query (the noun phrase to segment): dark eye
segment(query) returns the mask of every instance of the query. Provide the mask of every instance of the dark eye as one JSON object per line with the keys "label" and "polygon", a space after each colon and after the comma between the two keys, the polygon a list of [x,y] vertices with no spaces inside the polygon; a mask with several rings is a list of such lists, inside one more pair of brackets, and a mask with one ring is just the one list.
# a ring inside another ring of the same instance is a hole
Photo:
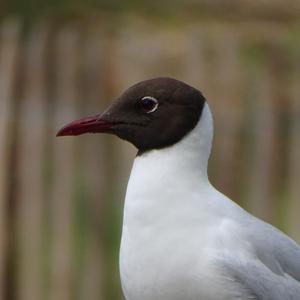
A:
{"label": "dark eye", "polygon": [[144,96],[140,101],[140,106],[144,112],[149,113],[151,113],[155,111],[158,107],[158,102],[154,97],[148,96]]}

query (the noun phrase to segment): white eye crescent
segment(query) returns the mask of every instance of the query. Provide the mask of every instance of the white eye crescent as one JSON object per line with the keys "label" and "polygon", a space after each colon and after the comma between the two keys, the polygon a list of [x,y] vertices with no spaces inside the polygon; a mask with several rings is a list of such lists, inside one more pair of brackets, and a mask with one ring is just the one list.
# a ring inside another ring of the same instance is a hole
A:
{"label": "white eye crescent", "polygon": [[151,113],[157,110],[159,104],[157,99],[151,96],[144,96],[140,101],[140,106],[144,112],[149,113]]}

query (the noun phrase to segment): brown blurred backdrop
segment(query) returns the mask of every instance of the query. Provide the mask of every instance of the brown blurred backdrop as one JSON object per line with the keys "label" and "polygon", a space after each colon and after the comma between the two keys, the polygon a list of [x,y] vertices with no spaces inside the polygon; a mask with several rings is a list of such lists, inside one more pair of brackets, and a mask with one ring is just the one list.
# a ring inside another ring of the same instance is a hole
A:
{"label": "brown blurred backdrop", "polygon": [[46,3],[13,1],[1,3],[0,50],[0,299],[11,300],[122,300],[118,271],[118,252],[121,228],[123,202],[128,176],[136,151],[132,146],[111,136],[92,135],[73,138],[57,139],[54,134],[60,127],[74,118],[100,112],[127,87],[138,81],[157,76],[173,76],[202,90],[209,102],[215,118],[215,142],[210,164],[210,178],[215,186],[257,216],[275,225],[300,242],[300,1],[220,1],[191,0],[184,3],[167,1],[163,3],[92,1],[86,3],[78,0]]}

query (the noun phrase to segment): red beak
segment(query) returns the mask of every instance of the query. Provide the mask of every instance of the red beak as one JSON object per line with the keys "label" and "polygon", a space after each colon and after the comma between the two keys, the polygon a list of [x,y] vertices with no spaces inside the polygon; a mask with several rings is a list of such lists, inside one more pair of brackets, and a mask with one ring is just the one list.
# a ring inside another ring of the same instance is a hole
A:
{"label": "red beak", "polygon": [[106,121],[102,119],[100,115],[95,115],[97,116],[92,116],[76,120],[66,125],[62,128],[60,129],[56,135],[57,136],[73,136],[80,135],[86,133],[104,133],[109,131],[109,129],[114,125],[110,122]]}

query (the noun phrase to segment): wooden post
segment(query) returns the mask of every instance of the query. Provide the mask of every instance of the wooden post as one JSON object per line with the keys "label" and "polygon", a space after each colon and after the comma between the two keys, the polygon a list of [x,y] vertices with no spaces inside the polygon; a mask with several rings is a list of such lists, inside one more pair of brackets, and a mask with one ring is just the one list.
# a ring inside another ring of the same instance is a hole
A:
{"label": "wooden post", "polygon": [[239,36],[231,32],[226,29],[217,35],[213,44],[215,49],[214,68],[214,74],[210,80],[215,80],[215,88],[216,92],[213,93],[217,99],[211,99],[211,105],[214,112],[215,120],[215,138],[213,150],[214,163],[213,164],[214,177],[218,188],[223,192],[232,198],[237,199],[240,183],[241,176],[239,167],[241,164],[239,153],[242,111],[241,86],[241,74],[239,58]]}
{"label": "wooden post", "polygon": [[8,191],[8,186],[11,173],[9,169],[10,149],[11,145],[12,133],[11,129],[14,121],[12,107],[13,109],[13,92],[16,67],[17,55],[19,48],[19,23],[14,20],[10,20],[1,24],[0,51],[0,299],[5,299],[5,289],[4,276],[7,248],[7,237],[6,210]]}
{"label": "wooden post", "polygon": [[18,180],[19,186],[17,190],[18,203],[17,210],[18,258],[18,299],[27,300],[38,300],[44,297],[41,290],[43,283],[41,269],[41,253],[43,225],[43,204],[45,200],[43,165],[45,158],[45,142],[47,130],[46,102],[45,75],[45,54],[47,43],[47,26],[40,24],[34,32],[30,35],[24,51],[25,57],[24,80],[22,98],[20,103],[19,124],[19,138],[18,157],[19,161],[18,176]]}
{"label": "wooden post", "polygon": [[184,77],[187,83],[201,90],[205,97],[206,95],[208,83],[210,79],[208,75],[209,67],[206,57],[206,49],[205,45],[207,42],[205,31],[204,33],[203,30],[196,29],[198,30],[191,30],[186,36],[186,49],[185,53],[189,53],[189,55],[183,55]]}
{"label": "wooden post", "polygon": [[300,244],[300,157],[299,153],[300,149],[300,78],[299,74],[300,70],[300,66],[299,63],[296,63],[297,67],[293,77],[291,91],[291,103],[290,107],[291,125],[290,139],[289,150],[289,175],[288,188],[290,200],[287,218],[288,222],[288,231],[291,236]]}
{"label": "wooden post", "polygon": [[[84,206],[87,207],[87,224],[86,241],[83,262],[82,273],[77,275],[80,281],[79,292],[79,299],[85,300],[96,300],[103,299],[104,256],[100,241],[101,230],[105,212],[105,207],[103,198],[105,186],[107,179],[104,175],[107,169],[106,166],[103,138],[95,136],[84,136],[80,137],[82,146],[81,175],[82,182],[83,180],[85,193]],[[103,48],[103,37],[100,30],[93,30],[86,35],[85,43],[83,46],[83,65],[84,69],[82,78],[84,82],[82,98],[81,101],[86,115],[99,113],[106,106],[103,84],[103,78],[105,77],[104,58],[107,54]]]}
{"label": "wooden post", "polygon": [[277,122],[276,119],[275,104],[272,98],[272,92],[271,75],[266,65],[260,67],[260,69],[253,84],[257,89],[255,94],[252,99],[255,103],[253,106],[253,120],[251,124],[251,128],[253,132],[253,137],[252,144],[248,145],[251,147],[251,153],[249,153],[248,164],[249,175],[248,176],[247,192],[245,198],[250,212],[266,221],[270,222],[274,221],[274,204],[272,184],[274,163],[274,159],[276,127]]}
{"label": "wooden post", "polygon": [[51,285],[51,289],[50,300],[68,300],[73,299],[72,290],[72,212],[72,203],[74,194],[75,158],[76,143],[74,137],[56,138],[55,133],[61,126],[77,117],[76,108],[77,89],[78,61],[78,34],[75,28],[64,28],[58,34],[55,40],[56,60],[55,68],[56,84],[54,96],[55,105],[54,112],[54,130],[52,134],[53,142],[53,182],[52,209],[52,238]]}

